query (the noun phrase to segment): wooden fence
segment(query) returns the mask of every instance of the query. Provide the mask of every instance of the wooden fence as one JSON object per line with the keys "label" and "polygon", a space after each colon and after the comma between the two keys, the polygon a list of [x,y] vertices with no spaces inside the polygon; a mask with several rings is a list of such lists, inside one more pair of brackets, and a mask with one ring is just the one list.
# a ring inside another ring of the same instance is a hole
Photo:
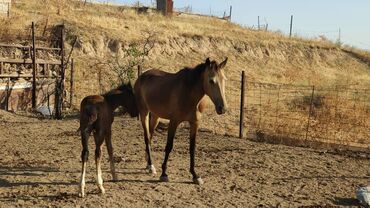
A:
{"label": "wooden fence", "polygon": [[[9,110],[9,103],[12,103],[12,99],[16,99],[15,103],[18,103],[13,109],[15,111],[19,103],[17,99],[24,98],[21,102],[24,102],[25,108],[31,103],[33,109],[37,108],[40,105],[44,104],[46,95],[48,106],[54,104],[54,114],[55,118],[62,119],[63,98],[66,65],[64,58],[64,39],[63,37],[64,29],[63,25],[59,27],[59,40],[57,40],[59,47],[56,48],[37,46],[37,37],[34,23],[32,23],[31,32],[31,45],[0,44],[0,51],[4,51],[0,55],[0,78],[7,86],[0,95],[2,99],[2,107],[7,110]],[[21,77],[27,83],[19,85],[18,81]],[[47,92],[42,93],[45,89],[45,80],[50,80],[47,83]],[[17,85],[19,89],[15,96],[11,96],[14,93]],[[39,58],[40,57],[46,57],[46,60]],[[71,79],[73,80],[73,73],[71,73]],[[52,55],[49,58],[45,54]],[[43,32],[45,39],[45,28]],[[50,102],[51,97],[55,98]],[[71,83],[73,87],[73,81]]]}

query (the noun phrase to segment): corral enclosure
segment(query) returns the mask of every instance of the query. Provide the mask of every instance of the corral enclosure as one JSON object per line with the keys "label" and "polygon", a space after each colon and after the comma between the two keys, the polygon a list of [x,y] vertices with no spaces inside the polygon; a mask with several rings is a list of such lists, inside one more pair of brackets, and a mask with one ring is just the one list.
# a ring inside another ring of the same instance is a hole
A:
{"label": "corral enclosure", "polygon": [[[0,173],[4,176],[0,180],[0,205],[10,206],[15,203],[21,206],[44,206],[57,204],[61,206],[92,206],[96,205],[129,206],[151,205],[156,206],[249,206],[350,205],[356,205],[354,192],[359,184],[367,183],[369,179],[369,98],[370,74],[365,52],[351,50],[346,52],[336,45],[322,41],[287,38],[280,34],[263,31],[250,30],[228,22],[209,17],[182,15],[168,18],[155,14],[137,14],[136,10],[120,6],[105,6],[73,1],[68,4],[58,4],[65,1],[34,1],[19,1],[13,9],[16,18],[1,22],[0,39],[15,41],[29,37],[29,20],[35,21],[41,33],[44,27],[64,22],[66,27],[66,47],[70,50],[75,36],[79,37],[75,49],[76,73],[74,107],[78,110],[78,104],[84,96],[107,91],[112,87],[110,82],[112,75],[110,69],[101,63],[120,53],[133,44],[141,43],[144,31],[151,30],[157,33],[153,49],[142,65],[143,69],[158,68],[174,73],[186,66],[191,67],[203,62],[208,57],[218,61],[230,57],[226,69],[229,110],[225,116],[216,116],[211,102],[203,118],[197,152],[197,165],[206,182],[205,187],[196,187],[189,184],[188,163],[188,130],[186,124],[179,129],[175,144],[175,150],[170,166],[173,182],[166,184],[157,183],[157,176],[153,178],[144,172],[144,147],[140,125],[137,120],[118,117],[115,122],[113,141],[118,157],[125,160],[118,165],[120,181],[115,183],[109,181],[108,164],[104,160],[104,178],[107,183],[107,196],[102,197],[95,194],[93,157],[91,153],[88,171],[88,199],[82,201],[76,197],[80,165],[80,138],[75,132],[78,127],[78,114],[68,115],[64,121],[51,121],[39,119],[29,114],[14,115],[1,111],[0,126],[4,145],[0,149],[6,157],[0,159]],[[242,70],[246,71],[244,118],[244,139],[238,139],[240,117],[241,79],[240,75]],[[154,149],[155,165],[161,167],[166,132],[159,132],[155,137]],[[282,146],[251,142],[245,138],[266,142],[315,147],[323,141],[325,150]],[[336,143],[347,147],[361,147],[359,152],[344,152],[344,156],[336,153],[342,146],[329,146]],[[44,58],[50,56],[46,53],[37,55]]]}

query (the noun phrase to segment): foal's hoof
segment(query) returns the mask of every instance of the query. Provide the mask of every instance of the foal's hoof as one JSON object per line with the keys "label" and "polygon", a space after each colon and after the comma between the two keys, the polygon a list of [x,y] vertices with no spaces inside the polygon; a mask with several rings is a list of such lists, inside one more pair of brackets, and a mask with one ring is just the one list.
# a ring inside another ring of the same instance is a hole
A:
{"label": "foal's hoof", "polygon": [[103,186],[99,186],[98,184],[98,189],[99,187],[100,194],[104,195],[105,194],[105,190]]}
{"label": "foal's hoof", "polygon": [[147,170],[149,174],[156,175],[157,173],[155,168],[154,165],[149,165],[146,167],[146,171]]}
{"label": "foal's hoof", "polygon": [[193,178],[193,183],[199,185],[203,185],[204,184],[204,180],[203,182],[202,178],[198,177],[199,178]]}
{"label": "foal's hoof", "polygon": [[160,181],[163,182],[169,182],[168,176],[160,176]]}
{"label": "foal's hoof", "polygon": [[81,192],[77,195],[81,198],[84,198],[85,196],[86,195],[82,192]]}

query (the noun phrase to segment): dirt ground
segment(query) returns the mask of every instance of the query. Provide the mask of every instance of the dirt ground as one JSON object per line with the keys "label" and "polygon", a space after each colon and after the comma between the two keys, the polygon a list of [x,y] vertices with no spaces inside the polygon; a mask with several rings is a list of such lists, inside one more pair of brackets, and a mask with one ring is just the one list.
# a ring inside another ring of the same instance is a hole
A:
{"label": "dirt ground", "polygon": [[[115,119],[113,131],[113,143],[116,157],[125,159],[116,164],[119,182],[112,182],[105,147],[103,153],[103,174],[106,195],[99,195],[95,183],[95,172],[93,138],[90,138],[90,154],[87,172],[86,198],[78,198],[78,183],[80,175],[80,158],[81,148],[80,139],[76,131],[79,125],[75,116],[62,121],[39,119],[31,116],[17,115],[0,111],[0,207],[257,207],[295,207],[304,206],[313,207],[358,206],[355,196],[355,189],[362,184],[370,185],[370,159],[362,159],[326,153],[318,150],[252,142],[228,136],[214,134],[208,131],[200,131],[197,143],[196,169],[206,183],[201,186],[191,184],[191,176],[189,172],[188,131],[184,126],[178,129],[169,163],[168,171],[170,183],[158,182],[159,176],[152,176],[145,172],[144,144],[141,129],[138,120],[120,116]],[[155,165],[160,175],[160,165],[163,160],[166,132],[157,132],[154,139],[153,150]]]}

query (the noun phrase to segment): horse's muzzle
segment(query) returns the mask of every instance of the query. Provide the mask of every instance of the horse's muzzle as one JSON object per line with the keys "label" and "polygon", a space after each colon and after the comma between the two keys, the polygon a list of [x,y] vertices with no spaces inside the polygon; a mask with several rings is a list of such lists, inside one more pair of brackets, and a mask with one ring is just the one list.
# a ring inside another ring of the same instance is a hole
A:
{"label": "horse's muzzle", "polygon": [[216,111],[218,115],[225,114],[226,110],[226,109],[223,105],[221,106],[222,105],[216,107]]}

